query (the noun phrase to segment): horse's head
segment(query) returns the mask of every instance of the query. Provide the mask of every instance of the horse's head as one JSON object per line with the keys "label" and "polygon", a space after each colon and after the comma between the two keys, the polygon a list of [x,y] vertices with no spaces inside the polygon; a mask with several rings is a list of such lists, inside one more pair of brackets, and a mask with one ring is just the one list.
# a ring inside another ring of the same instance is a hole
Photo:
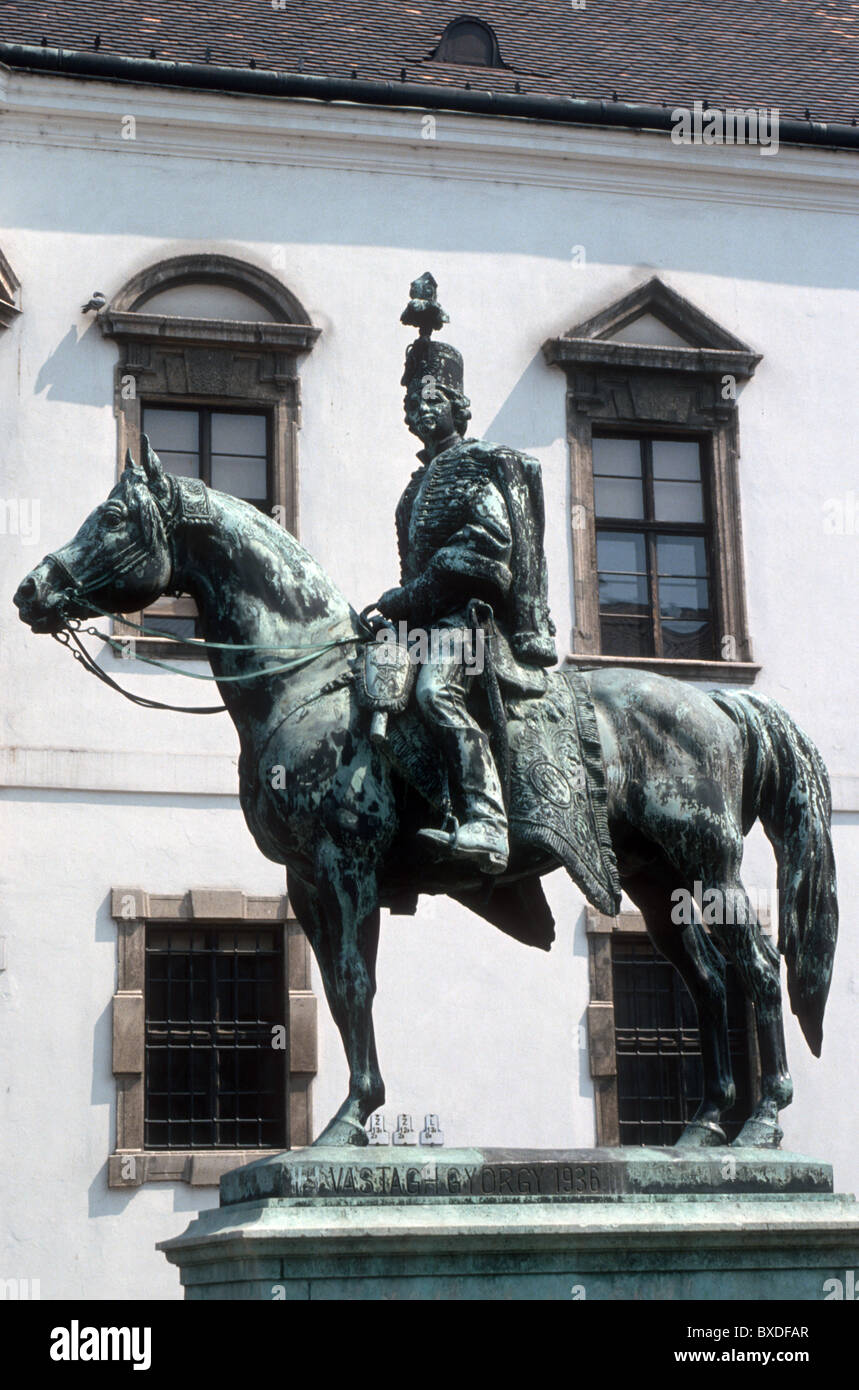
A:
{"label": "horse's head", "polygon": [[125,472],[106,500],[90,514],[71,541],[43,559],[22,581],[13,599],[22,620],[38,633],[57,632],[71,619],[94,616],[102,610],[116,614],[142,609],[159,597],[171,583],[172,564],[169,534],[175,484],[163,469],[144,434],[142,441],[142,468],[127,454]]}

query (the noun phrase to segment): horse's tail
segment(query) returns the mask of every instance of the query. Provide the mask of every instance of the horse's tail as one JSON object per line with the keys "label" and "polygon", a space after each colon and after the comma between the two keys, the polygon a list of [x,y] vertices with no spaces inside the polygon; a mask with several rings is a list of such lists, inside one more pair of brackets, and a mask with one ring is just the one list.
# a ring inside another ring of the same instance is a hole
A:
{"label": "horse's tail", "polygon": [[779,948],[786,961],[790,1003],[813,1053],[820,1056],[823,1016],[831,979],[838,924],[835,865],[830,831],[831,799],[828,775],[817,748],[776,701],[752,694],[717,691],[711,697],[742,731],[745,748],[743,803],[743,834],[758,817],[774,849],[778,865],[779,913]]}

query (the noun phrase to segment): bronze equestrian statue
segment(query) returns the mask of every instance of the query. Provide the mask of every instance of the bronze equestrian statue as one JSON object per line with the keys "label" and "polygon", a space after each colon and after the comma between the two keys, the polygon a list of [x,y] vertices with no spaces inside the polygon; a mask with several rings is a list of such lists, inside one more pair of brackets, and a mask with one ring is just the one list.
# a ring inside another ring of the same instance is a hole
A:
{"label": "bronze equestrian statue", "polygon": [[[527,945],[548,949],[555,933],[540,878],[563,864],[597,908],[616,913],[621,885],[642,911],[652,941],[682,974],[698,1011],[704,1083],[701,1105],[677,1142],[698,1147],[725,1143],[719,1119],[734,1103],[726,1014],[725,961],[732,960],[755,1011],[762,1091],[735,1144],[778,1146],[779,1112],[793,1097],[784,1044],[778,951],[760,929],[740,878],[743,838],[759,818],[777,854],[779,881],[779,949],[786,961],[790,1004],[817,1056],[838,929],[828,778],[817,749],[776,701],[749,693],[713,692],[634,669],[547,673],[542,662],[551,655],[541,550],[516,558],[528,575],[524,618],[512,576],[516,524],[541,542],[539,504],[523,457],[482,445],[459,439],[455,416],[431,397],[426,412],[409,382],[408,410],[429,442],[426,475],[449,454],[474,470],[475,489],[489,499],[476,524],[459,497],[455,520],[493,532],[500,564],[449,588],[437,536],[413,524],[421,480],[402,504],[404,585],[380,600],[386,612],[422,613],[428,623],[486,623],[490,656],[485,676],[464,691],[462,671],[431,671],[419,708],[391,706],[385,738],[372,737],[374,687],[366,675],[369,628],[294,537],[250,504],[165,472],[144,437],[141,465],[129,459],[120,480],[68,543],[47,556],[22,582],[13,600],[31,630],[79,644],[82,620],[144,609],[167,591],[192,594],[199,611],[205,652],[240,739],[240,802],[261,853],[286,866],[289,898],[314,950],[351,1070],[348,1094],[315,1143],[366,1144],[365,1121],[385,1101],[372,1020],[380,907],[412,912],[420,893],[445,893]],[[680,926],[671,914],[678,888],[693,896],[696,883],[719,892],[728,909],[709,935],[697,919]],[[459,385],[430,370],[446,406],[456,407]],[[519,517],[501,516],[505,485],[518,489]],[[486,748],[471,722],[493,732],[494,782]],[[444,760],[431,736],[446,723]],[[440,582],[423,595],[421,579],[429,570]],[[443,827],[432,840],[420,834],[433,819]],[[457,802],[465,820],[449,829]]]}
{"label": "bronze equestrian statue", "polygon": [[544,506],[539,463],[521,453],[463,437],[471,410],[463,389],[463,359],[451,345],[430,339],[434,327],[449,318],[438,303],[435,280],[428,272],[413,283],[402,321],[419,326],[421,335],[409,348],[401,384],[406,387],[405,416],[409,430],[422,440],[421,466],[414,472],[397,507],[396,519],[402,576],[401,586],[384,592],[376,606],[388,620],[406,620],[411,628],[445,633],[446,643],[432,642],[429,655],[419,663],[415,694],[418,710],[438,743],[466,820],[461,824],[452,816],[452,831],[424,830],[419,834],[488,873],[502,873],[508,862],[507,818],[502,787],[488,736],[468,705],[473,676],[465,659],[474,627],[468,612],[475,599],[490,604],[493,616],[492,655],[505,684],[526,694],[546,691],[541,668],[556,665],[555,630],[548,613],[546,561],[543,548]]}

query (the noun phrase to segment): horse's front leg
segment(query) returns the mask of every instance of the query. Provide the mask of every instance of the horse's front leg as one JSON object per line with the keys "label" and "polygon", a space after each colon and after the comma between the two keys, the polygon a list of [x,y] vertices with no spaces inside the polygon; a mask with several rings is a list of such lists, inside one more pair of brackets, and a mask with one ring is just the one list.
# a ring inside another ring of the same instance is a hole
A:
{"label": "horse's front leg", "polygon": [[289,897],[318,962],[329,1007],[341,1036],[349,1067],[350,1085],[348,1096],[314,1142],[318,1145],[364,1145],[368,1142],[364,1123],[385,1100],[385,1091],[377,1059],[372,1013],[376,984],[375,972],[379,930],[378,895],[375,868],[327,840],[318,850],[316,882],[312,888],[289,877]]}

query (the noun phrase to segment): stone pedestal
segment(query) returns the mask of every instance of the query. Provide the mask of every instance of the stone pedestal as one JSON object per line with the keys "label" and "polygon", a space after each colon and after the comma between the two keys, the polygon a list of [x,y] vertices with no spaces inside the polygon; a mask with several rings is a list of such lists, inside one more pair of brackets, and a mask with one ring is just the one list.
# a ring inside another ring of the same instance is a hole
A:
{"label": "stone pedestal", "polygon": [[298,1150],[237,1169],[221,1178],[221,1208],[199,1214],[184,1234],[158,1245],[180,1272],[187,1299],[305,1300],[442,1299],[821,1300],[859,1264],[859,1213],[854,1197],[833,1195],[831,1167],[799,1156],[765,1150],[622,1149],[557,1151],[350,1149]]}

